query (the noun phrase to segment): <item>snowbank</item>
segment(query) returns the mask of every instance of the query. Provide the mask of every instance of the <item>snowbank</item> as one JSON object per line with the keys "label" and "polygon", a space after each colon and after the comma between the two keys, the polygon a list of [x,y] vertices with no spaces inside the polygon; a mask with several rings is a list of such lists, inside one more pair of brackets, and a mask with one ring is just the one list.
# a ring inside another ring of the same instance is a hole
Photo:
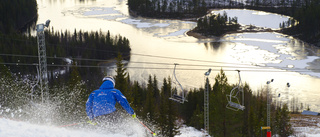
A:
{"label": "snowbank", "polygon": [[75,130],[64,128],[54,127],[56,126],[39,125],[31,124],[26,122],[16,121],[11,120],[3,118],[0,118],[0,137],[141,137],[141,133],[142,132],[138,131],[136,133],[129,135],[125,135],[127,134],[122,132],[118,133],[98,133],[93,131],[80,129]]}
{"label": "snowbank", "polygon": [[296,133],[295,136],[298,137],[319,137],[320,135],[320,128],[318,127],[295,127],[292,129],[294,129]]}
{"label": "snowbank", "polygon": [[174,137],[200,137],[204,136],[204,133],[198,130],[193,127],[188,127],[184,125],[185,126],[182,126],[179,130],[181,134],[182,135],[177,135]]}
{"label": "snowbank", "polygon": [[[130,135],[125,135],[127,134],[121,132],[119,133],[99,133],[92,131],[88,131],[77,129],[79,130],[74,130],[65,128],[61,128],[53,126],[39,125],[32,124],[25,122],[11,120],[3,118],[0,118],[0,137],[141,137],[141,134],[137,133]],[[320,123],[318,123],[319,127],[293,127],[295,131],[295,136],[300,137],[319,137],[320,135]],[[204,133],[192,127],[188,127],[184,125],[178,130],[182,133],[179,135],[174,136],[177,137],[200,137],[204,135]]]}
{"label": "snowbank", "polygon": [[[134,125],[136,133],[128,135],[127,134],[122,132],[116,133],[98,133],[93,131],[80,129],[76,129],[62,128],[53,126],[41,125],[31,124],[26,122],[18,121],[11,120],[3,118],[0,118],[0,137],[140,137],[146,132],[144,131],[137,131],[142,129],[140,128],[136,128],[140,126],[138,125]],[[203,136],[203,132],[200,131],[192,127],[188,127],[184,125],[179,130],[182,134],[175,137],[196,137]],[[142,130],[144,130],[143,127]]]}

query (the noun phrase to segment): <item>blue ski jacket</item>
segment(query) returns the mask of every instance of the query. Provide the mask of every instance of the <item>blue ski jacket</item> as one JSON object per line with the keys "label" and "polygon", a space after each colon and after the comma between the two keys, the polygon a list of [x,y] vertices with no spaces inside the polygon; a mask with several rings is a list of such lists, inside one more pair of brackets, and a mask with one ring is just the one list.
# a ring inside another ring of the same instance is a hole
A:
{"label": "blue ski jacket", "polygon": [[133,110],[130,106],[126,98],[119,90],[115,89],[112,82],[110,81],[104,81],[100,88],[92,92],[89,97],[86,103],[86,111],[88,116],[90,120],[93,120],[95,117],[108,114],[113,112],[116,110],[115,106],[117,101],[130,115],[134,114]]}

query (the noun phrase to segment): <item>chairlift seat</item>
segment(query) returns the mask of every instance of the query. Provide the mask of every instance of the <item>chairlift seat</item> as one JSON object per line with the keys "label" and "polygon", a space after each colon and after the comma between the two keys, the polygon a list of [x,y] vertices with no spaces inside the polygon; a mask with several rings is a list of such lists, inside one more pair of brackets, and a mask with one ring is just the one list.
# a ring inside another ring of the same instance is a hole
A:
{"label": "chairlift seat", "polygon": [[229,101],[228,104],[229,106],[237,109],[244,110],[245,108],[245,106],[239,104]]}
{"label": "chairlift seat", "polygon": [[[244,102],[244,93],[241,87],[242,84],[240,74],[240,70],[235,70],[238,71],[239,78],[239,82],[236,87],[235,87],[230,91],[230,95],[226,95],[228,102],[228,104],[226,106],[227,108],[232,110],[237,111],[240,109],[240,110],[244,110],[245,108],[245,106],[243,106]],[[239,100],[237,96],[238,96],[241,91],[242,93],[242,105],[241,105]]]}
{"label": "chairlift seat", "polygon": [[174,93],[173,98],[181,100],[183,100],[183,97],[175,94]]}
{"label": "chairlift seat", "polygon": [[171,95],[173,96],[168,99],[181,103],[184,103],[186,101],[185,98],[184,98],[181,96],[174,94],[175,95]]}
{"label": "chairlift seat", "polygon": [[183,103],[183,100],[178,98],[171,97],[168,99],[181,103]]}

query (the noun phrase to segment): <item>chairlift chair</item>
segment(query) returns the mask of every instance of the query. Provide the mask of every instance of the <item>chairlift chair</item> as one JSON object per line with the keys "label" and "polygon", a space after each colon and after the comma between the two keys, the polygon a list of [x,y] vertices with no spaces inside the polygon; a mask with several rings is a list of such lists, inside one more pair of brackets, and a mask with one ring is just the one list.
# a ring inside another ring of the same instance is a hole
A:
{"label": "chairlift chair", "polygon": [[[230,95],[226,95],[228,101],[228,105],[227,103],[226,108],[236,111],[240,110],[244,110],[245,109],[244,102],[244,93],[242,88],[242,84],[240,74],[240,70],[235,70],[238,71],[239,78],[239,82],[237,86],[233,88],[230,92]],[[242,104],[240,104],[240,102],[238,98],[239,91],[240,92],[242,92]]]}
{"label": "chairlift chair", "polygon": [[[171,97],[168,99],[181,103],[183,103],[188,100],[185,99],[185,92],[182,86],[178,80],[175,73],[176,67],[176,66],[180,64],[175,63],[173,74],[174,78],[175,79],[171,82],[174,84],[179,86],[177,87],[175,86],[171,93]],[[180,91],[178,94],[178,88],[179,90],[180,88],[179,92]]]}
{"label": "chairlift chair", "polygon": [[178,95],[177,90],[178,89],[174,88],[171,94],[171,97],[169,99],[180,103],[184,103],[184,101],[186,101],[184,97],[184,94],[183,93],[179,94]]}

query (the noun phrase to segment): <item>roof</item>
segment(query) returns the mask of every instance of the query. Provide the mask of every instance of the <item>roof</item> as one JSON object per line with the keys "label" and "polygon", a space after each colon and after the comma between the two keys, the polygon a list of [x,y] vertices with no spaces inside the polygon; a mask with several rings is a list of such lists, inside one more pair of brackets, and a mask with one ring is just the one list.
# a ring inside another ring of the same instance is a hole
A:
{"label": "roof", "polygon": [[301,114],[304,115],[316,115],[314,116],[320,115],[318,112],[316,112],[304,110]]}

